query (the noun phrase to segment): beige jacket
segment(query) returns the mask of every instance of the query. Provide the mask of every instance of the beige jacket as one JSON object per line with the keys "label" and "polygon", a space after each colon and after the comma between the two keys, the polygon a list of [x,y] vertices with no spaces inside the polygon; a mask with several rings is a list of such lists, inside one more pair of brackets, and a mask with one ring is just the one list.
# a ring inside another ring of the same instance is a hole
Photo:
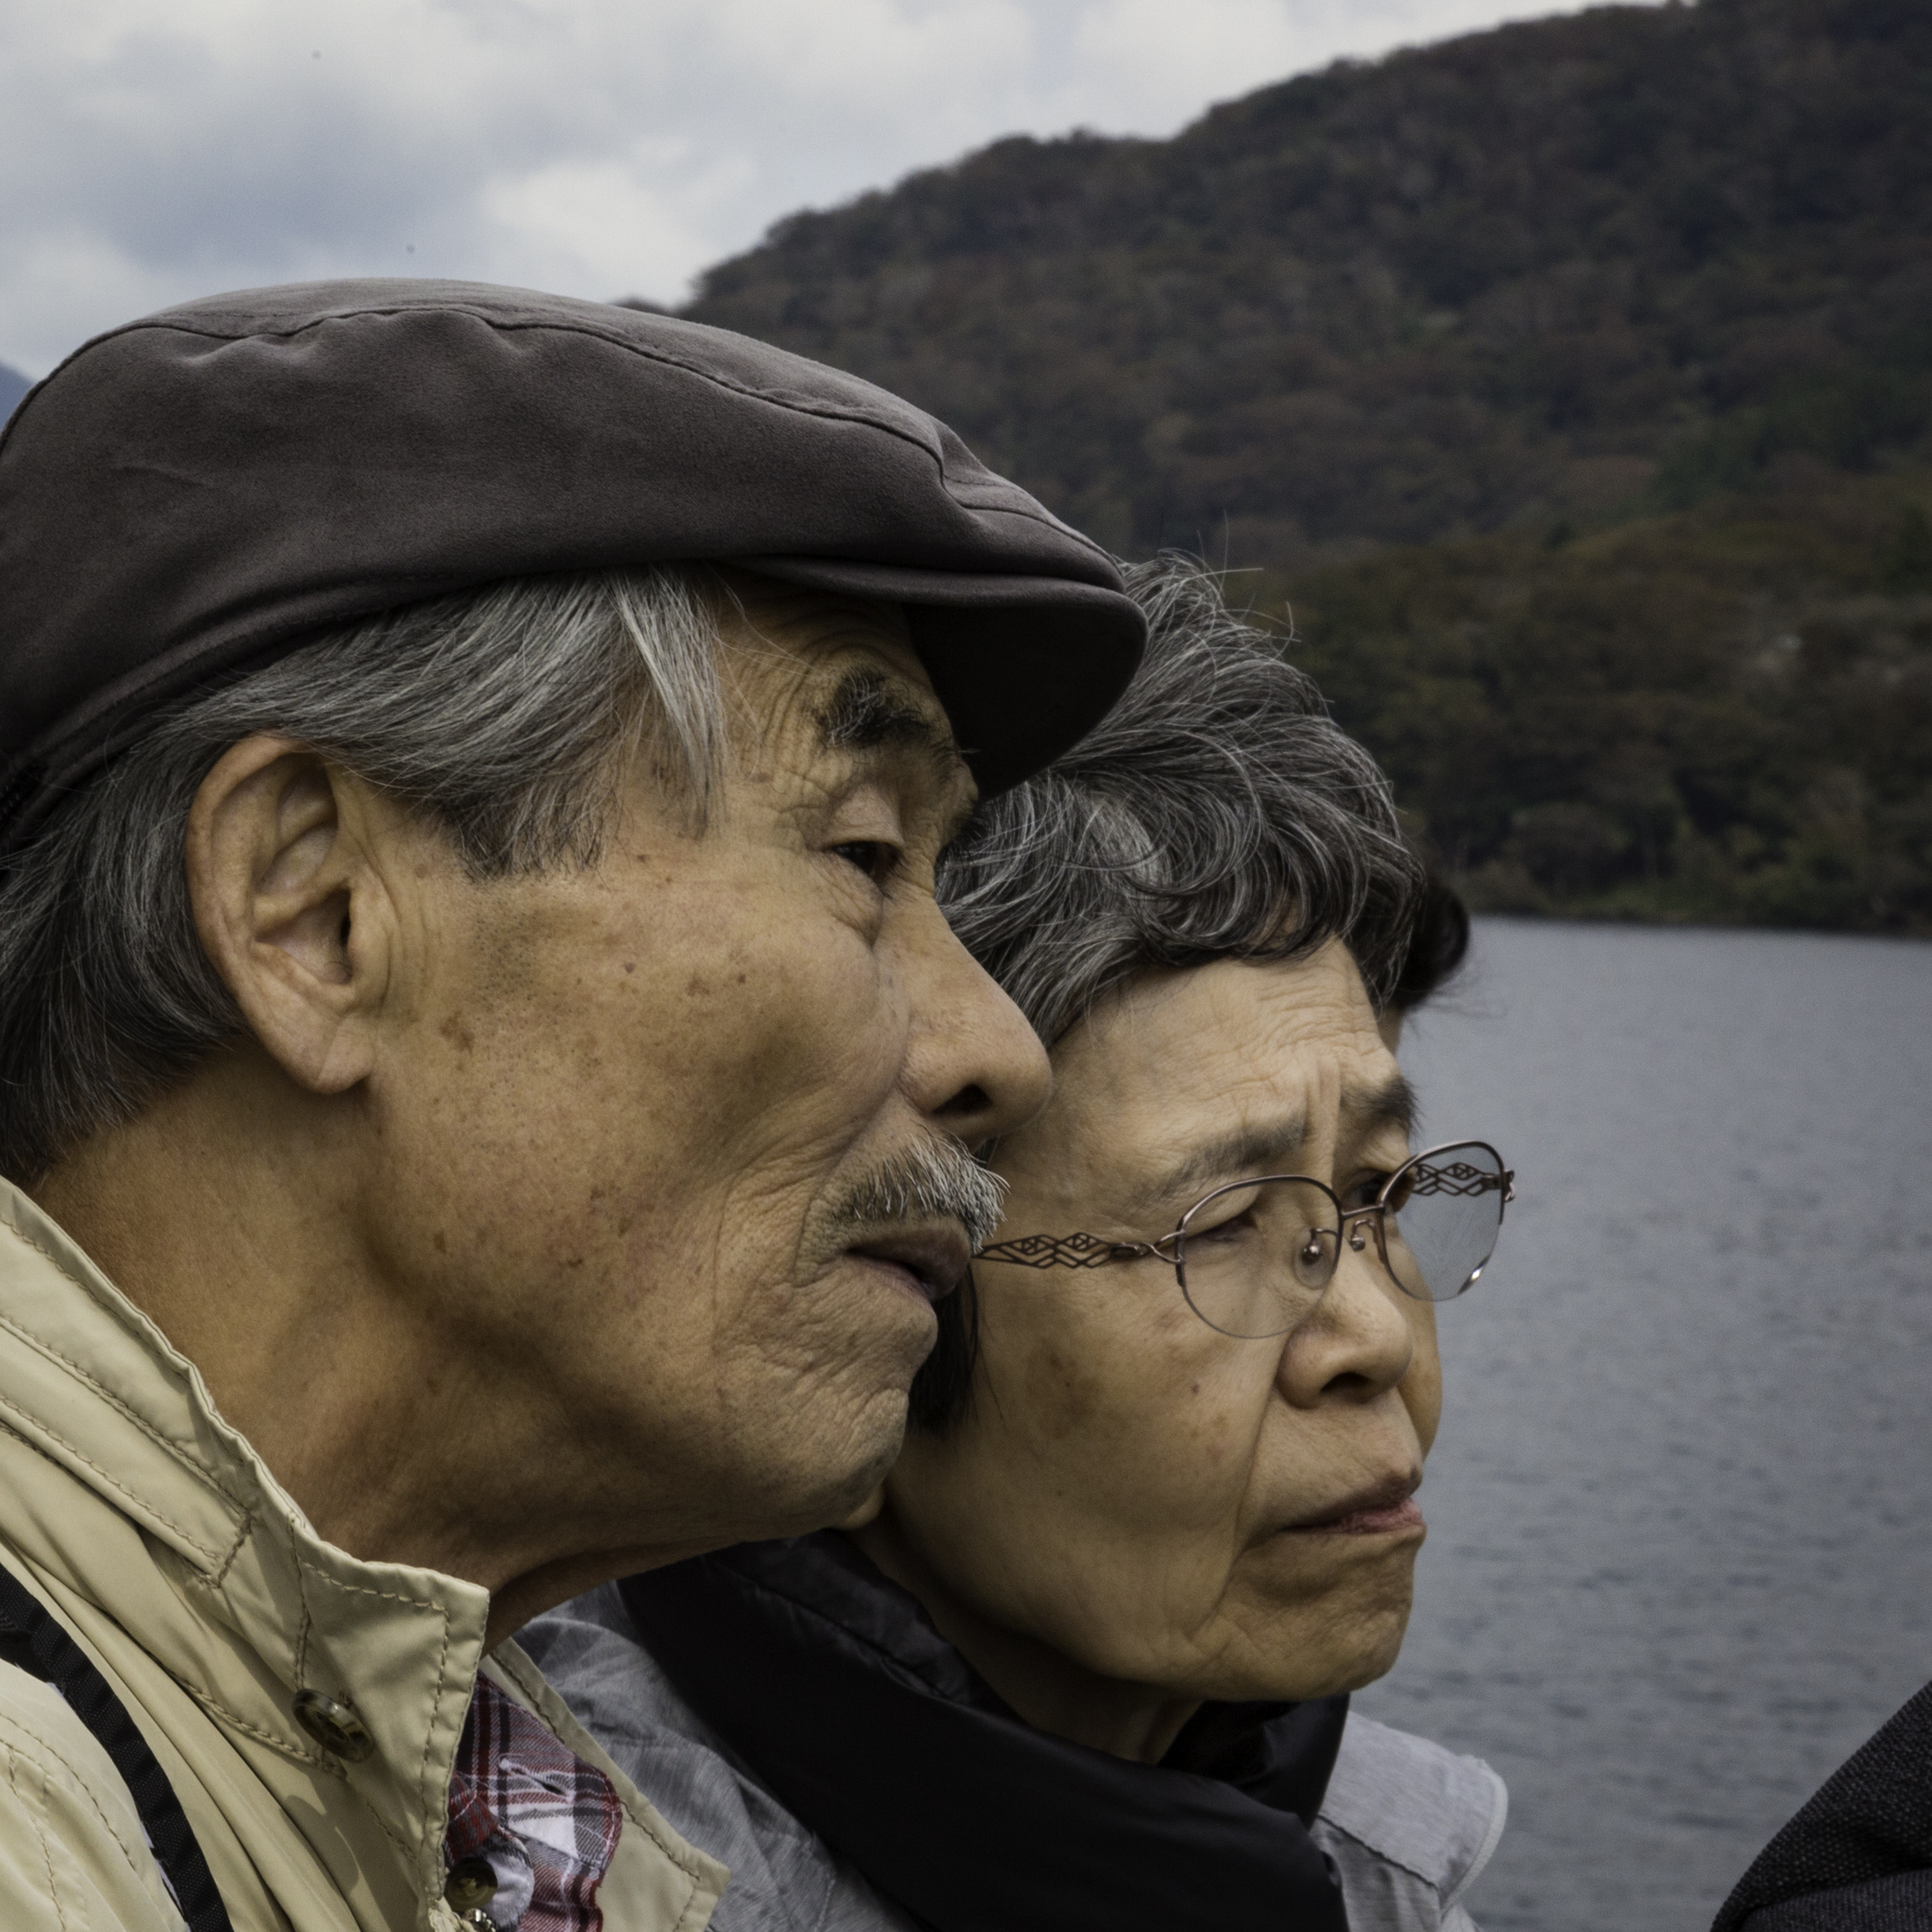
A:
{"label": "beige jacket", "polygon": [[[320,1539],[253,1451],[219,1416],[198,1373],[31,1200],[0,1180],[0,1561],[51,1609],[120,1697],[173,1784],[239,1932],[458,1932],[442,1893],[449,1772],[479,1667],[613,1780],[627,1821],[599,1897],[608,1932],[703,1932],[723,1887],[726,1869],[686,1844],[574,1721],[514,1644],[482,1659],[487,1597],[479,1587],[424,1570],[359,1561]],[[123,1779],[56,1690],[0,1663],[0,1928],[9,1932],[182,1932]],[[348,1766],[318,1748],[291,1717],[291,1698],[305,1687],[351,1701],[378,1746],[366,1762]]]}

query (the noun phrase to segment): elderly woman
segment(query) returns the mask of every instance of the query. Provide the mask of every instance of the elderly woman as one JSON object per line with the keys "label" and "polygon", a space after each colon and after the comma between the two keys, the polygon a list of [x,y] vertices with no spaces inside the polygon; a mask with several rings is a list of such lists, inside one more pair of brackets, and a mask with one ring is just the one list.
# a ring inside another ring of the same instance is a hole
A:
{"label": "elderly woman", "polygon": [[1413,1098],[1391,1051],[1395,1021],[1460,955],[1460,909],[1420,878],[1372,761],[1330,723],[1313,687],[1223,609],[1211,577],[1169,561],[1137,575],[1153,638],[1136,683],[1100,730],[1051,770],[990,804],[939,881],[951,919],[1051,1046],[1056,1092],[1041,1118],[984,1153],[1006,1186],[1004,1223],[941,1317],[941,1341],[915,1388],[910,1438],[880,1495],[841,1530],[680,1564],[582,1600],[524,1634],[549,1676],[679,1829],[733,1868],[713,1924],[725,1932],[926,1927],[946,1932],[1468,1927],[1459,1900],[1495,1848],[1505,1798],[1489,1768],[1348,1713],[1346,1693],[1388,1671],[1402,1643],[1424,1522],[1414,1499],[1440,1409],[1434,1304],[1463,1292],[1489,1258],[1510,1179],[1481,1141],[1412,1154]]}

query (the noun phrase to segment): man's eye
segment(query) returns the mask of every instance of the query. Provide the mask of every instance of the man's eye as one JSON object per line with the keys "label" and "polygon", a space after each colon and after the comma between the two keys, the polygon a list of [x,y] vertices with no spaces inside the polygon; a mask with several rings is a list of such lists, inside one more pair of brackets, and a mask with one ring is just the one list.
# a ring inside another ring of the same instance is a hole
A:
{"label": "man's eye", "polygon": [[876,884],[883,886],[894,872],[899,855],[898,848],[888,842],[876,840],[858,840],[840,843],[830,848],[834,854],[856,868]]}

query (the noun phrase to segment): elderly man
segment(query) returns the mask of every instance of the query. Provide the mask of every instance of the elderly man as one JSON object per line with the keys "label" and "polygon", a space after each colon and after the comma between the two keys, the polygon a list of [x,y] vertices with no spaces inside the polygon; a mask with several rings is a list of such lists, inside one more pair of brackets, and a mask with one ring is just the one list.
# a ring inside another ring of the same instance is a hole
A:
{"label": "elderly man", "polygon": [[0,443],[0,1916],[7,1929],[483,1927],[543,1932],[703,1928],[726,1873],[682,1842],[578,1727],[507,1633],[603,1577],[836,1518],[874,1487],[899,1445],[908,1386],[993,1203],[962,1148],[1021,1123],[1047,1094],[1042,1050],[935,910],[932,868],[980,788],[1012,784],[1081,734],[1131,674],[1143,627],[1107,559],[895,398],[763,346],[667,319],[483,286],[407,282],[277,289],[186,305],[91,342],[26,399]]}

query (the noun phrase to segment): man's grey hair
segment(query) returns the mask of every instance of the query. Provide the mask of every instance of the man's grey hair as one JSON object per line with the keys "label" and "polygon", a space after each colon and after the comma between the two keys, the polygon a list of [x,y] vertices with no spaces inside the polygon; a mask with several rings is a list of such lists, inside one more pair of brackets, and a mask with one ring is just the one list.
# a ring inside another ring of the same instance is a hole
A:
{"label": "man's grey hair", "polygon": [[[1402,837],[1388,782],[1368,753],[1335,725],[1315,684],[1284,659],[1280,644],[1229,611],[1216,575],[1189,559],[1167,557],[1127,571],[1128,587],[1150,619],[1148,652],[1121,701],[1090,735],[1045,770],[984,804],[940,868],[939,898],[960,937],[1050,1045],[1144,971],[1234,959],[1268,961],[1305,956],[1331,938],[1347,945],[1378,1009],[1399,997],[1426,878]],[[970,1280],[939,1308],[939,1340],[912,1385],[910,1417],[915,1428],[943,1433],[966,1409],[977,1345],[977,1309]]]}
{"label": "man's grey hair", "polygon": [[353,623],[172,710],[64,804],[0,876],[0,1175],[31,1183],[89,1134],[128,1117],[206,1056],[244,1034],[242,1016],[198,939],[184,875],[184,833],[201,782],[232,746],[256,732],[282,733],[358,775],[446,833],[465,869],[477,880],[595,863],[612,824],[624,777],[641,754],[701,827],[722,767],[726,724],[717,651],[722,585],[703,568],[662,568],[514,580]]}
{"label": "man's grey hair", "polygon": [[1142,970],[1228,959],[1280,960],[1305,955],[1332,937],[1349,946],[1378,1007],[1394,992],[1424,881],[1421,869],[1403,840],[1388,782],[1368,753],[1334,724],[1315,684],[1284,659],[1280,645],[1229,610],[1216,575],[1187,559],[1168,557],[1128,570],[1128,587],[1150,619],[1148,653],[1122,700],[1092,733],[1044,771],[985,804],[943,861],[938,891],[955,929],[1049,1044]]}

